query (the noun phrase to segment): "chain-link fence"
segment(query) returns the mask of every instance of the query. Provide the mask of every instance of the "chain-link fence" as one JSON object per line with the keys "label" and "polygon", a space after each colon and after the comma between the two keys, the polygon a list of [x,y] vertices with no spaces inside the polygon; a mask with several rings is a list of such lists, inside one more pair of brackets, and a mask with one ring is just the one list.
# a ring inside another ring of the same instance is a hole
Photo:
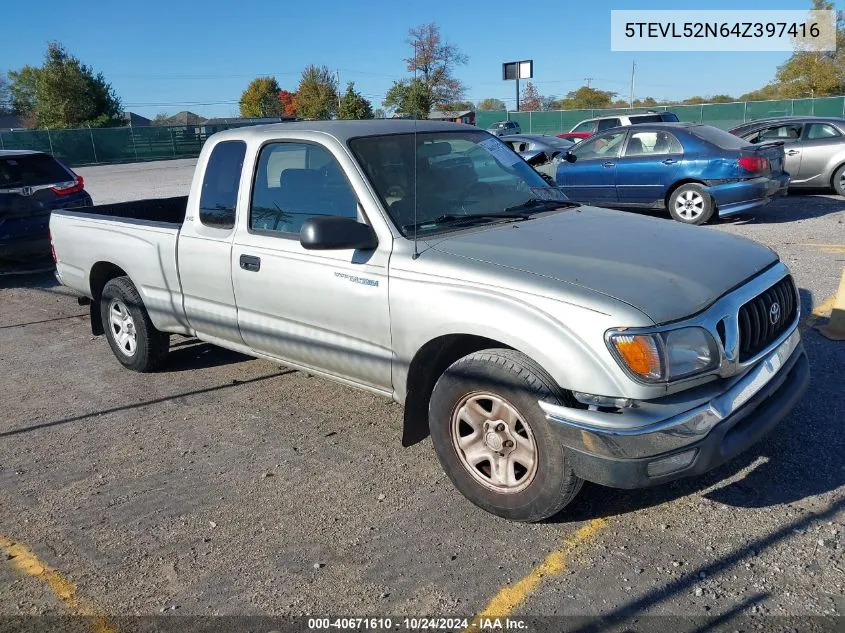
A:
{"label": "chain-link fence", "polygon": [[233,123],[168,127],[159,126],[48,130],[17,130],[0,132],[0,150],[34,150],[48,152],[71,166],[197,157],[207,137],[218,131],[257,124],[248,121]]}
{"label": "chain-link fence", "polygon": [[651,108],[617,109],[591,109],[520,112],[508,111],[479,111],[476,115],[476,125],[485,129],[498,121],[511,119],[518,122],[523,133],[555,134],[570,130],[581,121],[594,117],[652,111],[670,111],[676,114],[681,121],[710,124],[724,129],[729,129],[745,122],[763,118],[792,115],[845,116],[845,96],[808,99],[756,101],[710,104],[658,106]]}

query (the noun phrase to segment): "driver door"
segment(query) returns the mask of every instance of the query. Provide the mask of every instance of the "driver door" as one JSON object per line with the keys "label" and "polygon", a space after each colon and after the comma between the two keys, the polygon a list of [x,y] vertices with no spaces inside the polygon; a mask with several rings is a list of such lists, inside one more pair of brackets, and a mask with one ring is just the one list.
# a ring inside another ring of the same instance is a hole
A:
{"label": "driver door", "polygon": [[626,134],[625,130],[606,134],[585,140],[575,146],[570,152],[575,158],[575,162],[560,162],[558,174],[558,184],[570,199],[580,202],[603,205],[609,205],[617,202],[616,182],[618,157]]}

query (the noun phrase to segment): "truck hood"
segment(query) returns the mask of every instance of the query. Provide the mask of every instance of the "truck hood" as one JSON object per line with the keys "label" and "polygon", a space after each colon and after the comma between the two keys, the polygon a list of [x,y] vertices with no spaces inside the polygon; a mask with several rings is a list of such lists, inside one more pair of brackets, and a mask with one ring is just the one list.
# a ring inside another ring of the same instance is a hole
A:
{"label": "truck hood", "polygon": [[718,298],[778,261],[777,253],[761,244],[706,227],[690,226],[664,219],[645,217],[629,213],[584,206],[512,224],[504,224],[452,234],[430,245],[441,252],[552,279],[600,293],[635,307],[658,324],[686,318],[704,309]]}

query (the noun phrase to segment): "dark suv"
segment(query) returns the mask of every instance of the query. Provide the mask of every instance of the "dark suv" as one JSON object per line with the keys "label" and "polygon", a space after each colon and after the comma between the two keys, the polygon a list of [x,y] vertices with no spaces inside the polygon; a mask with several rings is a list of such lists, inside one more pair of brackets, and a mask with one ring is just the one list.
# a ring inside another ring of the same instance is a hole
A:
{"label": "dark suv", "polygon": [[33,257],[48,257],[50,253],[49,226],[50,212],[56,209],[92,206],[92,198],[84,189],[83,178],[48,154],[40,152],[24,150],[0,150],[0,258],[17,260]]}

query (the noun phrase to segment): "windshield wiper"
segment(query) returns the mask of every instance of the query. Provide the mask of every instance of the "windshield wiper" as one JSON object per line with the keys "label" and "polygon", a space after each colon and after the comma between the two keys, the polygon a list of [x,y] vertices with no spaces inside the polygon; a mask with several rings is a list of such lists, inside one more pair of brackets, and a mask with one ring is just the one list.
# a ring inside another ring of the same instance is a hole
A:
{"label": "windshield wiper", "polygon": [[580,206],[578,202],[567,201],[536,198],[530,198],[524,202],[504,209],[505,214],[506,213],[529,210],[539,206],[555,208],[570,208]]}
{"label": "windshield wiper", "polygon": [[413,224],[404,225],[403,229],[408,230],[416,228],[426,227],[471,225],[484,223],[492,221],[503,220],[518,221],[531,219],[529,214],[510,212],[502,213],[476,214],[457,215],[451,214],[442,215],[432,220],[427,220]]}

